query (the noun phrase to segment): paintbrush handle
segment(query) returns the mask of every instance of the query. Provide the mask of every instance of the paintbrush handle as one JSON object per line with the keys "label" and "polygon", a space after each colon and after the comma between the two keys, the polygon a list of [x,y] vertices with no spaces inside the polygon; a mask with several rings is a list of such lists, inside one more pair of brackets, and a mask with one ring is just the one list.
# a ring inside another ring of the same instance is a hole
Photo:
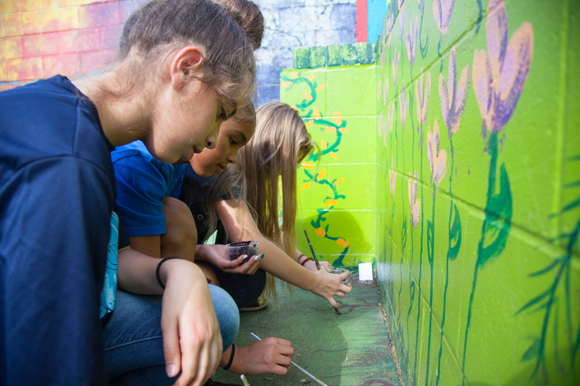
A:
{"label": "paintbrush handle", "polygon": [[318,270],[320,270],[320,264],[314,251],[311,243],[307,233],[306,229],[304,229],[304,232],[308,243],[314,259]]}
{"label": "paintbrush handle", "polygon": [[[293,361],[291,361],[291,363],[305,374],[312,378],[312,379],[318,383],[323,386],[328,386],[323,382],[318,379],[314,376],[298,365]],[[255,339],[260,340],[262,339],[253,333],[250,333]]]}

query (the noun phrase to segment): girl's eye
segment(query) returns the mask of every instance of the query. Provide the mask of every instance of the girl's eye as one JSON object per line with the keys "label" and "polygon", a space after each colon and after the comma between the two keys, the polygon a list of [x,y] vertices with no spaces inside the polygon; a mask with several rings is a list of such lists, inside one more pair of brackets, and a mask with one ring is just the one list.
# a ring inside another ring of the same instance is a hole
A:
{"label": "girl's eye", "polygon": [[227,115],[224,109],[222,108],[220,108],[219,120],[220,119],[224,121],[227,120]]}
{"label": "girl's eye", "polygon": [[230,142],[232,146],[238,145],[236,144],[238,143],[235,139],[231,138],[230,138]]}

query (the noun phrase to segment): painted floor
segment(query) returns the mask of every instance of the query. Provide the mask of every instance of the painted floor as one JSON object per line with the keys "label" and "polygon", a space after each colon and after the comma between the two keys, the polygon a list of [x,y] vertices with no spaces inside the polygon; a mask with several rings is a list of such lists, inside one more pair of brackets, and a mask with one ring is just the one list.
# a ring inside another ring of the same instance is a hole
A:
{"label": "painted floor", "polygon": [[[352,278],[354,288],[352,293],[339,301],[341,315],[337,315],[327,301],[309,292],[295,288],[293,298],[287,290],[278,290],[279,298],[277,306],[271,304],[264,310],[241,314],[241,328],[235,343],[238,347],[250,344],[256,340],[249,334],[252,332],[261,338],[273,336],[290,340],[295,350],[293,361],[329,386],[383,386],[400,385],[381,308],[378,290],[374,283],[359,282],[354,274]],[[246,376],[251,386],[295,386],[302,385],[315,386],[319,384],[291,365],[286,376],[272,375],[258,375]],[[221,369],[211,378],[217,381],[241,384],[239,376]]]}

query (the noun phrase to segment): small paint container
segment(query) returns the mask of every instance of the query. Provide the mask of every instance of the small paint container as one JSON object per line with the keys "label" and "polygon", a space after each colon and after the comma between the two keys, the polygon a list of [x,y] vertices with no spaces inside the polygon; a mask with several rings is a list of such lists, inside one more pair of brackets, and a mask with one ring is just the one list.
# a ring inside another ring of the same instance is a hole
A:
{"label": "small paint container", "polygon": [[258,248],[259,241],[242,241],[238,242],[230,243],[225,245],[228,250],[230,260],[235,260],[240,256],[244,254],[248,256],[244,259],[244,263],[248,261],[251,257],[258,254],[259,246]]}
{"label": "small paint container", "polygon": [[[345,272],[349,272],[348,270],[344,268],[332,267],[324,267],[325,270],[330,273],[339,275]],[[346,280],[343,280],[343,284],[348,284],[352,285],[352,283],[349,276]]]}

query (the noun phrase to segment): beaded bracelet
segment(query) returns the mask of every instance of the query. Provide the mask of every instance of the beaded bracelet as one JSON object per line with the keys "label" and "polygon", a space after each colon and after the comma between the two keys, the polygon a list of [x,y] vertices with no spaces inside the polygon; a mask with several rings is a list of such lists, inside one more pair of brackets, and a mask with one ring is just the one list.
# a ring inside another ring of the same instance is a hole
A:
{"label": "beaded bracelet", "polygon": [[309,261],[314,261],[313,258],[308,258],[304,260],[301,264],[303,266]]}

